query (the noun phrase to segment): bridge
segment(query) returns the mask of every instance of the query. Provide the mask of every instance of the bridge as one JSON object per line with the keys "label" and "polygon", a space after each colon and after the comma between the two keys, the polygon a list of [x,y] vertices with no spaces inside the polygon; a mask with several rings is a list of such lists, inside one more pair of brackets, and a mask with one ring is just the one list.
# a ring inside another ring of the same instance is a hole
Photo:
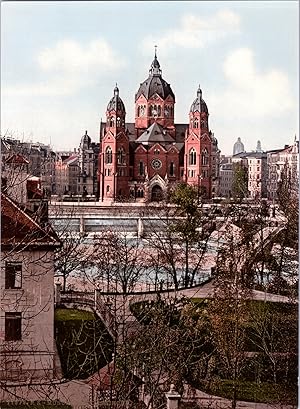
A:
{"label": "bridge", "polygon": [[[134,237],[141,237],[146,236],[154,231],[163,232],[167,223],[175,216],[176,206],[171,204],[162,205],[159,203],[146,204],[142,203],[113,203],[109,205],[96,202],[51,202],[49,205],[49,219],[52,225],[59,231],[74,232],[80,234],[85,234],[91,237],[95,234],[108,230],[121,232]],[[214,221],[221,223],[231,219],[220,214],[220,205],[209,203],[201,205],[202,211],[207,214],[214,214]],[[268,218],[271,225],[280,224],[284,221],[283,215],[277,210],[277,216]]]}
{"label": "bridge", "polygon": [[[121,343],[126,338],[134,334],[140,324],[131,312],[131,305],[139,302],[148,301],[148,302],[160,300],[167,302],[178,300],[197,298],[214,298],[214,286],[213,279],[209,279],[206,283],[187,288],[159,291],[143,291],[131,293],[122,293],[106,292],[96,289],[92,292],[61,292],[58,286],[56,289],[55,294],[56,305],[66,304],[72,307],[89,308],[94,311],[104,324],[112,337],[117,343]],[[251,295],[251,299],[259,301],[270,302],[282,302],[287,303],[291,301],[288,297],[256,290],[252,290]]]}

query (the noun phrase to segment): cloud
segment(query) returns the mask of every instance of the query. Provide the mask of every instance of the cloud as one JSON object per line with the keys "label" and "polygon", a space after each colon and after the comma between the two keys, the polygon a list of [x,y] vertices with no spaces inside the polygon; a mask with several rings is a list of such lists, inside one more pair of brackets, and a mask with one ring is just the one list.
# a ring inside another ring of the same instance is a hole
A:
{"label": "cloud", "polygon": [[85,45],[83,45],[73,40],[66,40],[60,41],[53,47],[46,48],[39,53],[36,58],[36,63],[39,69],[41,76],[46,80],[29,84],[22,84],[3,87],[3,91],[4,95],[17,96],[24,96],[28,95],[37,96],[54,96],[74,94],[83,87],[92,85],[100,80],[104,76],[114,75],[126,65],[126,61],[116,53],[104,39],[96,39]]}
{"label": "cloud", "polygon": [[202,48],[232,33],[238,32],[240,27],[240,18],[238,14],[229,10],[222,10],[209,17],[205,16],[197,16],[190,14],[183,15],[180,22],[179,28],[167,30],[164,34],[160,33],[156,36],[152,35],[145,38],[142,43],[142,49],[148,51],[149,50],[153,50],[153,46],[156,42],[162,50],[167,50],[173,47],[179,47],[193,49]]}
{"label": "cloud", "polygon": [[259,68],[253,51],[248,48],[242,48],[232,51],[225,60],[222,67],[226,84],[225,89],[218,88],[209,93],[209,97],[207,101],[211,115],[211,124],[216,132],[216,136],[219,140],[221,150],[229,155],[232,151],[232,147],[238,136],[242,138],[247,150],[255,149],[257,139],[261,140],[263,149],[272,149],[282,146],[290,141],[286,139],[293,135],[298,118],[297,111],[298,103],[292,91],[290,80],[286,73],[276,68],[263,69]]}
{"label": "cloud", "polygon": [[212,103],[219,115],[230,115],[241,118],[263,118],[266,116],[275,116],[290,110],[295,106],[291,92],[291,87],[287,75],[282,71],[275,69],[263,72],[256,67],[254,54],[252,50],[248,48],[240,48],[228,55],[224,62],[223,67],[224,75],[228,82],[226,89],[223,92],[219,90],[212,98]]}
{"label": "cloud", "polygon": [[47,72],[51,71],[53,72],[57,71],[72,74],[80,74],[87,75],[90,71],[101,70],[99,71],[114,70],[120,66],[124,65],[124,61],[120,59],[104,39],[97,39],[84,46],[72,40],[64,40],[59,42],[52,48],[47,48],[38,55],[37,60],[41,68]]}

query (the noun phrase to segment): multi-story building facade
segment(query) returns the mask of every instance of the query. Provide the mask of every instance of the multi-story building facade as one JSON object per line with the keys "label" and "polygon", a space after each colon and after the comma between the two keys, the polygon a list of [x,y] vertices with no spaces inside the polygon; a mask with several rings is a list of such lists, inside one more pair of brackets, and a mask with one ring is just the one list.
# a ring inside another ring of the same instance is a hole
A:
{"label": "multi-story building facade", "polygon": [[94,196],[98,196],[98,182],[97,173],[99,148],[99,144],[92,142],[90,137],[86,131],[81,140],[78,152],[78,163],[79,167],[78,186],[77,188],[78,194],[85,195]]}
{"label": "multi-story building facade", "polygon": [[228,198],[232,197],[233,174],[233,166],[230,160],[222,163],[222,161],[220,165],[219,176],[219,185],[218,196],[223,197],[228,197]]}
{"label": "multi-story building facade", "polygon": [[28,160],[22,155],[17,153],[13,153],[9,156],[3,157],[1,172],[1,184],[2,190],[5,190],[10,196],[14,200],[22,204],[25,204],[27,200],[27,182],[30,177],[29,170],[30,164]]}
{"label": "multi-story building facade", "polygon": [[296,190],[298,190],[299,176],[299,141],[295,139],[293,145],[287,145],[282,149],[267,151],[268,185],[267,183],[268,199],[276,202],[277,197],[278,185],[281,180],[283,173],[285,167],[287,167]]}
{"label": "multi-story building facade", "polygon": [[1,197],[1,256],[0,294],[1,300],[0,323],[0,377],[2,386],[13,381],[24,382],[34,382],[41,379],[49,381],[53,379],[55,366],[54,355],[54,308],[53,291],[54,269],[54,251],[61,245],[57,237],[49,226],[45,228],[22,207],[2,192]]}
{"label": "multi-story building facade", "polygon": [[51,195],[55,189],[55,170],[56,154],[49,145],[47,145],[37,142],[38,143],[28,142],[23,142],[19,140],[7,138],[8,139],[1,138],[1,149],[2,153],[1,156],[2,164],[6,159],[14,154],[22,155],[28,162],[28,174],[41,178],[42,187],[47,195]]}
{"label": "multi-story building facade", "polygon": [[267,156],[266,152],[243,152],[233,156],[232,159],[232,164],[240,162],[247,170],[248,176],[248,194],[249,198],[254,199],[267,198],[267,180],[268,176],[267,167]]}
{"label": "multi-story building facade", "polygon": [[217,178],[219,152],[216,139],[210,130],[208,121],[209,113],[200,88],[197,91],[196,97],[190,108],[188,124],[175,124],[175,96],[170,85],[162,77],[160,66],[156,54],[151,65],[148,78],[141,84],[135,96],[135,124],[125,122],[126,111],[117,86],[114,90],[114,94],[107,107],[106,116],[106,123],[100,123],[100,146],[98,176],[99,180],[99,201],[136,200],[144,202],[160,200],[167,195],[169,187],[180,181],[197,186],[205,197],[210,198],[214,193],[216,183],[212,183]]}
{"label": "multi-story building facade", "polygon": [[255,199],[267,198],[267,180],[268,176],[267,167],[267,156],[266,152],[252,152],[247,154],[248,170],[248,189],[250,198]]}
{"label": "multi-story building facade", "polygon": [[74,153],[70,155],[61,155],[55,165],[56,181],[56,194],[60,196],[65,195],[78,195],[78,182],[80,173],[79,160],[79,155],[76,153]]}

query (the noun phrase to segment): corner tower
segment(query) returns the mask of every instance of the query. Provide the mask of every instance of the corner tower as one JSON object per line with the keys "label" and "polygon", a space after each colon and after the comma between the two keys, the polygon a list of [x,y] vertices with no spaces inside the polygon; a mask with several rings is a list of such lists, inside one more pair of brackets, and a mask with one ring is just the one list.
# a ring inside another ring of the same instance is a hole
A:
{"label": "corner tower", "polygon": [[184,165],[185,169],[185,180],[188,184],[198,186],[199,195],[202,195],[208,198],[211,198],[212,182],[212,147],[213,141],[211,132],[209,130],[208,120],[209,114],[207,106],[202,97],[202,91],[199,85],[196,98],[192,103],[189,114],[189,126],[185,140],[185,161]]}
{"label": "corner tower", "polygon": [[162,73],[155,49],[154,59],[151,65],[148,78],[141,84],[135,96],[135,126],[137,133],[137,138],[151,125],[156,122],[164,128],[166,128],[171,134],[175,134],[174,119],[174,114],[175,96],[170,85],[162,77]]}
{"label": "corner tower", "polygon": [[106,126],[104,132],[104,136],[101,141],[99,157],[99,169],[100,201],[114,201],[119,198],[128,196],[129,162],[129,141],[125,131],[125,119],[126,113],[124,104],[119,95],[119,88],[115,85],[113,98],[109,101],[106,112]]}

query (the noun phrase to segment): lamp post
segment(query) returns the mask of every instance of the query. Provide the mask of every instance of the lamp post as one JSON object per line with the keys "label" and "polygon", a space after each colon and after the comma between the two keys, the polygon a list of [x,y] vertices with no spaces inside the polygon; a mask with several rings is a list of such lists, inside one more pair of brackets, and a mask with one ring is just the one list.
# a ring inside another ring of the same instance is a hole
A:
{"label": "lamp post", "polygon": [[197,197],[197,204],[199,205],[200,200],[198,199],[200,199],[200,195],[202,195],[201,188],[201,182],[203,177],[202,174],[198,174],[198,182]]}
{"label": "lamp post", "polygon": [[134,200],[136,203],[137,191],[137,181],[134,181]]}

